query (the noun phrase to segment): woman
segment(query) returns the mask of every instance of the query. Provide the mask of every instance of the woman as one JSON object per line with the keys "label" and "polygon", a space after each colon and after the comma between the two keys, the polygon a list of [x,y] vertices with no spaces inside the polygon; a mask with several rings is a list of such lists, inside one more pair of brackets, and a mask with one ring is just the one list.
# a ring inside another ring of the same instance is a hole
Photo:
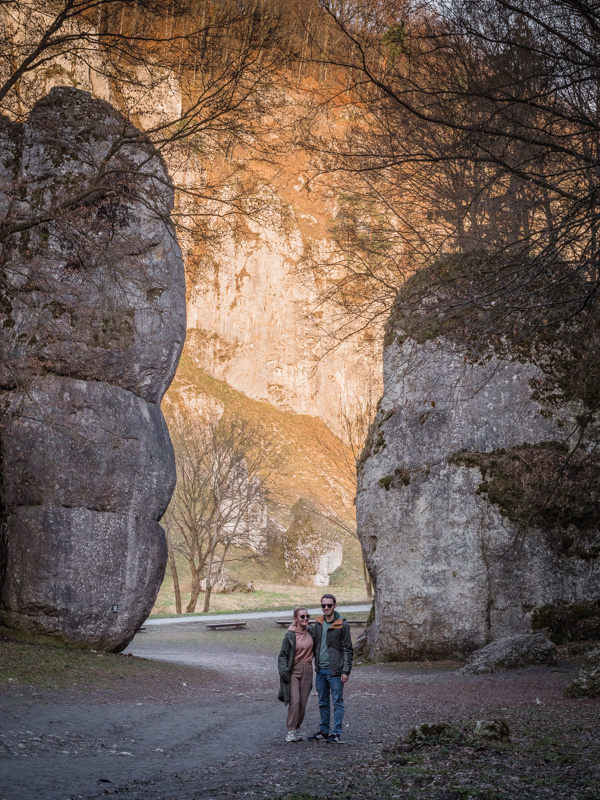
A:
{"label": "woman", "polygon": [[286,632],[278,658],[278,668],[280,676],[280,688],[278,698],[289,706],[287,718],[287,733],[285,741],[290,742],[302,741],[300,729],[304,716],[307,702],[312,686],[313,633],[308,628],[310,616],[305,608],[295,608],[293,614],[293,622]]}

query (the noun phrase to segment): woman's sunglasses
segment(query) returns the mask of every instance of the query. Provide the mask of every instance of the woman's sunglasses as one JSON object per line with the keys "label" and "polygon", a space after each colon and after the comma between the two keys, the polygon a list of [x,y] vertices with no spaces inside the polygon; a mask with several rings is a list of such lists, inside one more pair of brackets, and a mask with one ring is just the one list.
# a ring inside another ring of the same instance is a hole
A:
{"label": "woman's sunglasses", "polygon": [[298,615],[300,619],[310,619],[310,614],[300,614]]}

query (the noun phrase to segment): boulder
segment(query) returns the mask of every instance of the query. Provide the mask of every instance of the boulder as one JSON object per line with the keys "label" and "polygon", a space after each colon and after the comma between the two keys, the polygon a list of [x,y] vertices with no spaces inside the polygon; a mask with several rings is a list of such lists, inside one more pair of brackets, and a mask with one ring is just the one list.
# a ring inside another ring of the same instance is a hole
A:
{"label": "boulder", "polygon": [[160,519],[166,509],[174,488],[175,471],[174,456],[167,428],[159,407],[119,387],[98,381],[92,382],[51,375],[33,378],[27,390],[6,393],[4,415],[6,422],[1,444],[3,466],[6,474],[5,499],[10,507],[38,505],[84,507],[92,510],[143,515],[151,519]]}
{"label": "boulder", "polygon": [[566,695],[572,697],[581,697],[600,698],[600,647],[597,647],[585,656],[581,669],[575,679],[565,690]]}
{"label": "boulder", "polygon": [[185,282],[181,255],[170,214],[174,197],[164,162],[147,138],[110,105],[74,88],[60,87],[38,102],[22,126],[0,119],[0,196],[6,235],[0,289],[0,446],[3,498],[0,552],[0,622],[27,632],[51,635],[67,643],[109,650],[123,649],[151,610],[163,576],[167,556],[164,533],[158,523],[170,499],[175,481],[174,453],[159,403],[174,374],[185,336]]}
{"label": "boulder", "polygon": [[460,672],[474,674],[489,673],[507,669],[514,669],[529,666],[545,665],[552,666],[557,664],[557,646],[543,634],[525,634],[501,638],[491,643],[472,654],[467,663]]}
{"label": "boulder", "polygon": [[50,635],[72,644],[119,652],[126,646],[150,612],[163,576],[167,555],[164,532],[156,521],[137,515],[94,511],[83,508],[43,506],[20,506],[6,520],[8,569],[4,583],[2,620],[7,626],[37,634]]}
{"label": "boulder", "polygon": [[[517,339],[527,322],[520,317],[508,320],[501,334],[475,336],[475,327],[481,330],[481,317],[458,314],[477,294],[477,270],[469,260],[463,289],[444,304],[437,298],[454,279],[450,264],[425,270],[403,286],[387,326],[383,361],[384,392],[358,465],[357,524],[365,561],[375,584],[375,619],[368,632],[370,657],[395,660],[465,656],[494,639],[530,632],[532,612],[538,607],[596,598],[600,593],[600,502],[597,491],[600,469],[597,441],[598,389],[595,321],[580,325],[575,317],[567,334],[564,327],[551,334],[541,329],[524,344]],[[506,343],[514,330],[518,343]]]}

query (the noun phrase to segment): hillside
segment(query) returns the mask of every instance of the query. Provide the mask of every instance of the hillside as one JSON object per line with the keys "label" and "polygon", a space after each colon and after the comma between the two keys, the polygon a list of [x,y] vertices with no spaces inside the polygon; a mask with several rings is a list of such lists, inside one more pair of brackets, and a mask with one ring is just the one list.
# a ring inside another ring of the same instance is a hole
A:
{"label": "hillside", "polygon": [[[274,499],[269,504],[269,516],[273,527],[283,533],[291,523],[293,506],[300,499],[308,501],[316,511],[316,525],[330,544],[340,543],[343,549],[343,562],[333,575],[332,582],[347,599],[364,598],[360,545],[354,535],[354,467],[351,451],[327,427],[319,418],[281,410],[266,402],[251,399],[222,381],[211,376],[197,364],[196,347],[192,336],[184,350],[176,376],[163,402],[163,410],[168,421],[180,409],[186,416],[203,414],[207,408],[215,408],[221,413],[236,415],[264,429],[266,438],[273,435],[273,446],[281,458],[281,465],[274,480]],[[283,564],[279,548],[257,561],[234,562],[229,568],[233,576],[243,582],[253,580],[260,591],[250,597],[246,595],[213,596],[213,610],[233,608],[242,599],[246,605],[286,605],[299,597],[297,587],[290,587],[290,577]],[[168,572],[155,606],[155,614],[172,611],[173,593],[171,576]],[[185,599],[187,570],[182,562],[180,581]],[[308,587],[299,591],[308,600],[316,589]]]}

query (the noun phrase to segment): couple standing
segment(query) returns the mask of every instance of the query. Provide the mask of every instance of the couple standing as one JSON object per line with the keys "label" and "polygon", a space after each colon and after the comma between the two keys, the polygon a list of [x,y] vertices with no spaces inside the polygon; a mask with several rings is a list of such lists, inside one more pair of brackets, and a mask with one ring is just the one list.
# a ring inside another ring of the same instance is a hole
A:
{"label": "couple standing", "polygon": [[[317,617],[313,630],[308,629],[310,616],[305,608],[295,608],[292,626],[286,632],[278,658],[280,681],[279,699],[289,705],[286,742],[301,741],[300,729],[304,716],[307,702],[312,686],[312,659],[315,659],[316,684],[319,700],[320,722],[319,731],[307,738],[336,744],[340,742],[344,712],[343,688],[351,672],[353,650],[349,625],[336,610],[336,598],[329,593],[321,597],[323,616]],[[330,698],[333,702],[333,729],[330,728],[331,705]]]}

